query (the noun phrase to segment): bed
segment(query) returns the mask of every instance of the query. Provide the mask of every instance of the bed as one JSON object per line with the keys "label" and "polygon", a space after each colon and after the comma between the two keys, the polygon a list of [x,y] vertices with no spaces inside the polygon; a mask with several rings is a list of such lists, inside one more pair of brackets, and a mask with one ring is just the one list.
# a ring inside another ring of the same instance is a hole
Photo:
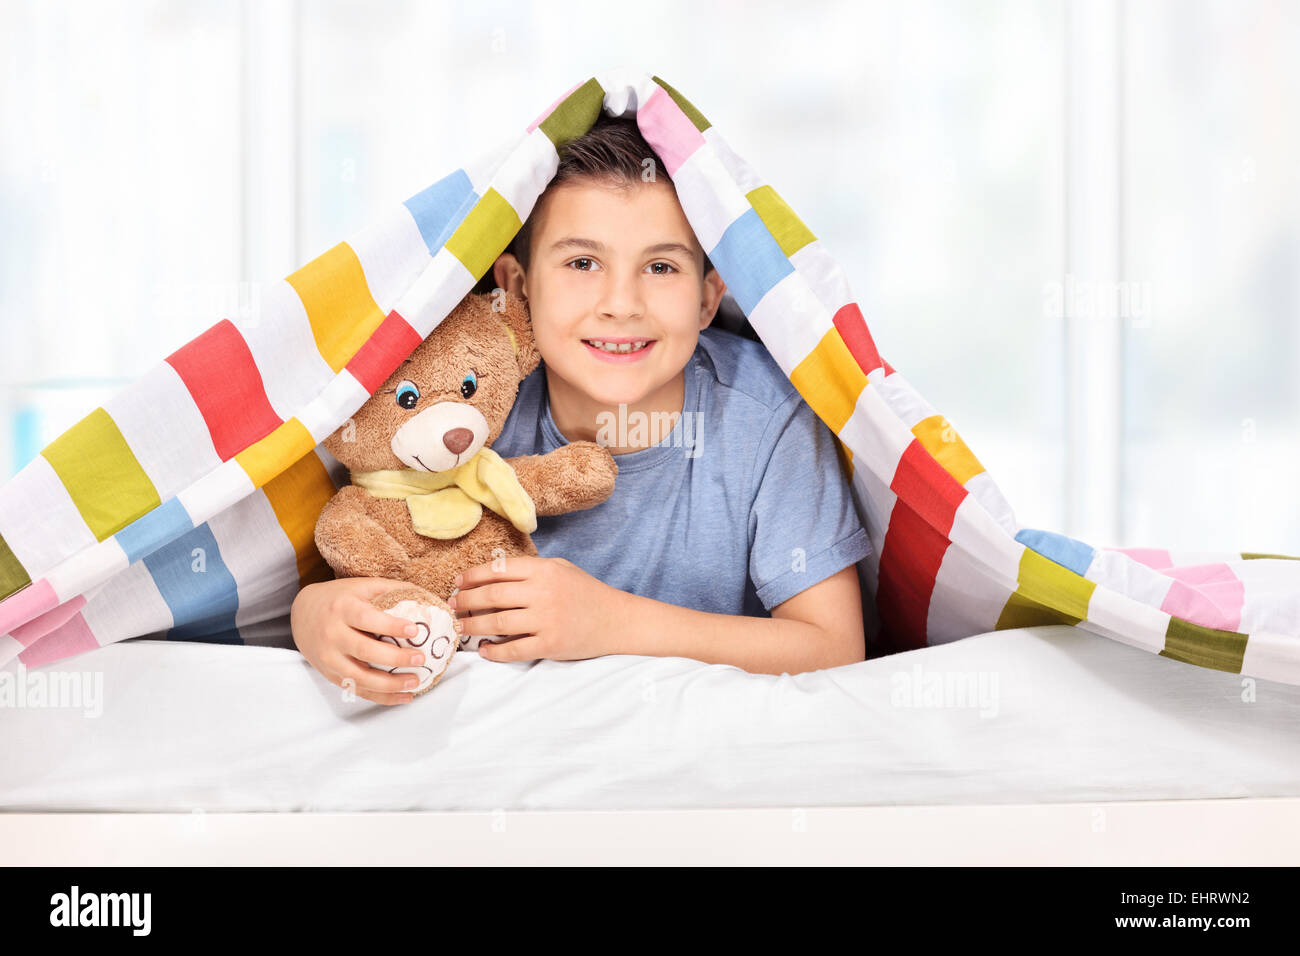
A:
{"label": "bed", "polygon": [[[281,862],[736,862],[1293,863],[1300,843],[1300,687],[1194,667],[1063,625],[1001,631],[813,673],[773,676],[685,659],[622,655],[570,662],[497,663],[461,652],[438,688],[408,705],[390,708],[343,696],[291,648],[132,639],[24,673],[11,661],[0,674],[11,691],[24,682],[26,699],[0,709],[0,860],[9,864]],[[87,697],[55,699],[53,673],[72,675]],[[33,689],[43,680],[49,698],[38,706]]]}

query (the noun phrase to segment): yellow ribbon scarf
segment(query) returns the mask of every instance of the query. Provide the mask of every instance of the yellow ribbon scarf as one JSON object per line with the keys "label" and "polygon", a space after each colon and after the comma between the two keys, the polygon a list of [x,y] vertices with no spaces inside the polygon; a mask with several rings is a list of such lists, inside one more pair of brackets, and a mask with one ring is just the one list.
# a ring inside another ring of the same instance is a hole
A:
{"label": "yellow ribbon scarf", "polygon": [[484,447],[467,461],[451,469],[436,473],[410,469],[378,470],[351,474],[352,482],[378,498],[406,499],[414,529],[418,534],[437,539],[453,539],[465,535],[478,524],[484,505],[508,520],[521,531],[531,534],[538,527],[534,502],[519,482],[514,470],[492,449]]}

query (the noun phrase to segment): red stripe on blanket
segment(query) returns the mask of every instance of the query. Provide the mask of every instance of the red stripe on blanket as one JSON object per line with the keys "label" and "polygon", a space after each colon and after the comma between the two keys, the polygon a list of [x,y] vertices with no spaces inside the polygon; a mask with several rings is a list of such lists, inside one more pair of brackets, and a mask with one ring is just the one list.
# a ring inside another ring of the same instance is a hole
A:
{"label": "red stripe on blanket", "polygon": [[424,340],[395,309],[383,321],[372,334],[368,341],[360,348],[346,367],[369,394],[373,395],[404,359]]}
{"label": "red stripe on blanket", "polygon": [[881,552],[876,602],[881,624],[881,640],[892,652],[926,647],[928,610],[938,570],[950,541],[900,499],[895,503]]}
{"label": "red stripe on blanket", "polygon": [[83,616],[79,613],[62,625],[39,639],[30,647],[18,654],[19,660],[27,667],[35,667],[56,661],[100,647]]}
{"label": "red stripe on blanket", "polygon": [[266,396],[261,373],[246,342],[232,322],[223,320],[165,359],[182,379],[206,424],[217,453],[224,462],[264,438],[282,424]]}
{"label": "red stripe on blanket", "polygon": [[857,304],[850,302],[839,309],[833,318],[833,323],[864,374],[882,367],[882,361],[868,328]]}
{"label": "red stripe on blanket", "polygon": [[951,528],[956,511],[968,493],[933,457],[915,437],[905,450],[896,468],[890,489],[946,538]]}
{"label": "red stripe on blanket", "polygon": [[926,647],[929,604],[938,572],[950,543],[948,536],[957,509],[968,493],[914,438],[901,457],[890,486],[898,498],[892,510],[881,553],[878,582],[877,605],[882,627],[882,639],[895,651]]}

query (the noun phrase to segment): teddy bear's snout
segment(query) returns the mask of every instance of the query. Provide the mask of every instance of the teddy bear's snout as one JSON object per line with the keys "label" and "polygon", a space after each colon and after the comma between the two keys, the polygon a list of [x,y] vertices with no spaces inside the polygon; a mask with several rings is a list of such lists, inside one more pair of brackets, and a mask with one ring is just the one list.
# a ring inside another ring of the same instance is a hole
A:
{"label": "teddy bear's snout", "polygon": [[458,426],[444,433],[442,441],[446,448],[450,450],[454,455],[460,455],[473,441],[474,436],[472,430]]}
{"label": "teddy bear's snout", "polygon": [[486,444],[490,430],[487,420],[479,410],[469,403],[451,402],[440,402],[415,415],[395,432],[391,441],[392,452],[408,467],[437,473],[454,468],[474,455]]}

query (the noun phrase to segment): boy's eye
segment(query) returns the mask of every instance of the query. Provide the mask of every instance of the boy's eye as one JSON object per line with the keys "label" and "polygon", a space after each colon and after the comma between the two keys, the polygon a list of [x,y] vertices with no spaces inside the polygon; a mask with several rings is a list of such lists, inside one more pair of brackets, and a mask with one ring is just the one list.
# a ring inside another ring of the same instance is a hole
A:
{"label": "boy's eye", "polygon": [[412,382],[408,380],[404,380],[397,385],[395,397],[397,404],[406,409],[413,409],[416,405],[420,395],[418,387]]}
{"label": "boy's eye", "polygon": [[[667,275],[677,271],[676,267],[669,263],[665,262],[657,262],[651,264],[650,268],[662,266],[667,271],[659,271],[654,274],[661,275]],[[591,271],[590,267],[583,267],[578,264],[585,263],[590,264],[595,261],[586,257],[582,257],[570,261],[569,265],[578,267],[578,271]]]}
{"label": "boy's eye", "polygon": [[460,387],[463,397],[467,399],[471,398],[476,391],[477,387],[477,377],[472,369],[463,379]]}

